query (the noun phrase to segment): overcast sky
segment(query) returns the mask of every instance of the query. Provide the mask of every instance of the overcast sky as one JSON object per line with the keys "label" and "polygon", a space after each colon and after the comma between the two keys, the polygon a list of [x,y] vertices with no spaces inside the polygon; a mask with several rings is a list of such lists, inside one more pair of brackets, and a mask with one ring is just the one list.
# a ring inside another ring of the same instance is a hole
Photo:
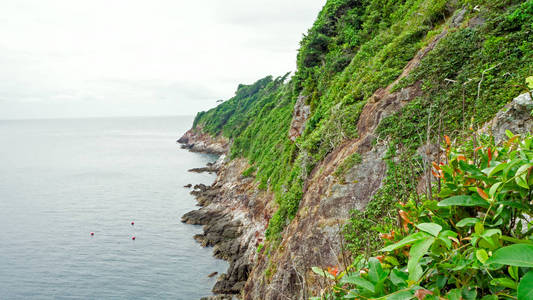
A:
{"label": "overcast sky", "polygon": [[230,99],[239,83],[250,83],[269,74],[278,76],[295,69],[296,54],[301,37],[310,27],[326,0],[74,0],[15,0],[0,2],[0,119],[27,118],[162,115],[191,115],[214,106],[217,99]]}

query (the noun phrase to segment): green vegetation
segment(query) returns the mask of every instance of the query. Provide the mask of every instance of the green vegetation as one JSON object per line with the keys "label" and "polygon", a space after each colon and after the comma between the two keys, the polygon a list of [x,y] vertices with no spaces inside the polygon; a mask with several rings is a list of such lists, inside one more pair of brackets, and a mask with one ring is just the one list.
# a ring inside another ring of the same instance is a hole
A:
{"label": "green vegetation", "polygon": [[[532,0],[512,5],[512,1],[484,1],[484,9],[475,17],[485,19],[486,23],[475,28],[464,27],[451,32],[423,59],[419,67],[400,83],[397,89],[421,80],[424,94],[409,103],[401,110],[383,120],[378,128],[379,140],[388,141],[390,150],[387,157],[388,171],[383,186],[377,193],[364,211],[355,211],[345,231],[349,247],[354,254],[365,253],[369,254],[381,247],[381,241],[376,238],[376,232],[386,230],[395,224],[397,218],[390,210],[396,202],[403,201],[416,196],[416,179],[423,175],[423,168],[416,150],[427,141],[429,132],[431,141],[445,132],[459,138],[489,119],[503,106],[524,90],[524,79],[533,72],[533,36],[531,32],[531,23],[521,23],[516,21],[515,16],[520,15],[522,19],[527,19],[525,15],[533,16]],[[497,48],[500,54],[495,56],[496,49],[488,52],[487,40],[493,40],[495,36],[500,38]]]}
{"label": "green vegetation", "polygon": [[[298,70],[289,82],[284,83],[287,76],[273,80],[270,76],[250,85],[240,85],[235,96],[214,109],[199,114],[193,124],[214,135],[221,134],[234,140],[231,157],[246,157],[257,169],[257,179],[265,189],[269,184],[275,194],[279,209],[270,221],[267,238],[278,238],[281,231],[296,213],[302,193],[303,184],[312,169],[329,153],[343,141],[357,137],[356,123],[366,101],[378,88],[391,84],[400,74],[404,66],[432,36],[431,30],[439,28],[453,9],[442,0],[376,1],[337,0],[327,2],[314,24],[302,41],[297,60]],[[294,143],[287,138],[294,104],[298,95],[306,95],[311,106],[311,115],[303,135]]]}
{"label": "green vegetation", "polygon": [[346,174],[348,170],[349,170],[362,161],[361,155],[358,153],[353,153],[342,162],[333,174],[336,178],[342,182],[344,182],[344,177]]}
{"label": "green vegetation", "polygon": [[[399,296],[432,291],[425,299],[445,295],[450,299],[491,299],[489,293],[517,296],[520,281],[531,277],[526,265],[510,271],[476,258],[492,257],[514,242],[505,238],[524,240],[529,237],[513,231],[520,207],[513,206],[499,213],[500,202],[495,206],[438,206],[438,200],[465,195],[477,200],[477,190],[464,190],[465,186],[482,188],[487,195],[500,172],[489,175],[482,172],[489,165],[473,155],[472,149],[460,148],[450,152],[447,167],[469,173],[476,168],[481,172],[470,178],[453,173],[446,181],[458,181],[456,189],[444,186],[435,198],[430,190],[423,194],[417,192],[419,178],[428,175],[428,164],[419,154],[420,147],[426,144],[444,144],[440,139],[445,133],[471,147],[468,137],[514,97],[533,86],[533,36],[533,0],[329,0],[301,42],[297,58],[297,70],[292,78],[268,76],[250,85],[240,85],[234,97],[211,110],[197,115],[193,126],[215,136],[222,135],[232,140],[231,158],[245,157],[252,166],[241,175],[255,177],[261,188],[272,191],[278,208],[269,223],[264,251],[278,242],[282,231],[298,212],[304,184],[313,169],[340,144],[358,138],[357,123],[363,108],[375,92],[395,83],[392,91],[415,85],[421,87],[420,95],[381,121],[374,143],[388,146],[386,177],[364,211],[354,211],[344,230],[348,248],[356,259],[350,270],[369,268],[368,275],[343,277],[334,288],[330,296],[340,297],[350,293],[366,298],[379,297],[397,291]],[[401,248],[385,251],[390,262],[378,264],[371,258],[384,245],[380,234],[389,235],[396,230],[395,241],[412,233],[425,239],[412,240],[411,251],[421,250],[411,256],[420,259],[411,263],[411,270],[421,277],[404,272],[410,261]],[[303,133],[294,143],[288,137],[294,105],[298,96],[305,96],[311,112]],[[395,82],[409,61],[442,33],[446,33],[438,43],[404,79]],[[342,163],[333,174],[342,183],[347,172],[360,162],[361,156],[355,152]],[[503,198],[523,192],[523,186],[504,183],[497,196]],[[510,148],[502,145],[492,164],[515,158]],[[406,231],[397,225],[400,216],[396,209],[401,202],[401,209],[413,224],[427,224],[417,227],[409,223]],[[457,227],[458,217],[478,218],[486,215],[480,225]],[[457,161],[456,151],[474,162],[466,166],[463,160]],[[450,20],[462,12],[465,17],[452,27]],[[275,265],[270,265],[267,278],[277,271]],[[509,220],[507,210],[516,212]],[[413,265],[421,266],[425,271],[421,273]],[[438,236],[445,233],[454,239]],[[449,195],[442,194],[448,188]]]}
{"label": "green vegetation", "polygon": [[[419,199],[412,198],[406,203],[396,203],[402,225],[379,236],[387,243],[378,253],[380,255],[366,260],[362,254],[343,273],[331,272],[327,274],[319,269],[314,271],[336,282],[329,294],[323,295],[322,299],[366,298],[393,299],[467,299],[497,299],[504,298],[531,299],[533,291],[533,208],[531,195],[533,160],[533,135],[528,135],[522,139],[508,131],[509,140],[497,147],[490,138],[477,137],[458,147],[446,146],[446,164],[433,164],[433,175],[439,179],[437,199],[431,200],[421,194]],[[483,145],[475,147],[477,141]]]}
{"label": "green vegetation", "polygon": [[245,177],[249,177],[253,176],[254,172],[255,174],[256,168],[255,166],[252,166],[248,168],[242,172],[242,176]]}

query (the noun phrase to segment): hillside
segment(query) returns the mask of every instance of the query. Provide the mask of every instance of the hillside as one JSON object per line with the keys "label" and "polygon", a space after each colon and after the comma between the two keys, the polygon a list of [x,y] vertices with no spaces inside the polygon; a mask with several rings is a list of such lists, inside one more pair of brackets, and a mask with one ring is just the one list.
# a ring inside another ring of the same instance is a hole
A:
{"label": "hillside", "polygon": [[[192,148],[212,143],[229,144],[228,156],[220,170],[209,199],[202,210],[224,215],[240,229],[231,244],[225,240],[213,241],[214,245],[227,244],[225,257],[232,263],[221,293],[237,293],[245,299],[298,299],[318,296],[336,282],[319,277],[311,267],[339,267],[346,270],[361,253],[366,257],[374,256],[384,244],[381,234],[401,227],[397,203],[406,203],[413,199],[433,199],[436,185],[440,191],[441,181],[431,175],[431,162],[442,160],[446,145],[445,135],[459,146],[491,120],[492,132],[501,131],[503,124],[515,134],[531,131],[530,108],[518,109],[514,118],[522,122],[507,124],[497,113],[528,89],[524,80],[533,74],[533,1],[490,0],[482,1],[407,0],[399,1],[363,0],[329,0],[301,42],[297,58],[297,70],[293,76],[265,77],[250,85],[239,85],[235,96],[211,110],[198,114],[191,129],[180,141]],[[476,286],[481,296],[489,290]]]}

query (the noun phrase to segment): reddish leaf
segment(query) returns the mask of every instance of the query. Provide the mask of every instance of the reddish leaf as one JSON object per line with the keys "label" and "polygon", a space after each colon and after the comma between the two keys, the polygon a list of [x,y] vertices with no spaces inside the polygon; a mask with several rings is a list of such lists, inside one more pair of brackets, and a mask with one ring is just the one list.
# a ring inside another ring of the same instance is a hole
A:
{"label": "reddish leaf", "polygon": [[395,231],[391,231],[391,233],[389,234],[385,234],[383,233],[379,234],[379,237],[383,239],[392,240],[394,240]]}
{"label": "reddish leaf", "polygon": [[333,267],[335,268],[328,267],[328,273],[335,277],[337,277],[337,276],[339,272],[338,267]]}
{"label": "reddish leaf", "polygon": [[449,136],[445,135],[444,138],[446,142],[446,144],[449,148],[451,146],[451,142]]}
{"label": "reddish leaf", "polygon": [[433,292],[430,291],[425,289],[420,289],[416,291],[415,294],[414,294],[417,299],[422,300],[428,295],[433,295]]}
{"label": "reddish leaf", "polygon": [[478,194],[485,200],[488,200],[489,198],[487,194],[483,191],[484,190],[478,187],[477,190]]}
{"label": "reddish leaf", "polygon": [[407,213],[405,211],[401,210],[399,212],[400,216],[405,223],[409,223],[412,224],[412,223],[408,217]]}

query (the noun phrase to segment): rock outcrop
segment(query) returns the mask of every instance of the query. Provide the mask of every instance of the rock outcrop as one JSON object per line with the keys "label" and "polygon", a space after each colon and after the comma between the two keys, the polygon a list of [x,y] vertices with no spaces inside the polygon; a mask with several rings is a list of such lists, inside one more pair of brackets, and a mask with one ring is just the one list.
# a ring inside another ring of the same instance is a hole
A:
{"label": "rock outcrop", "polygon": [[[422,93],[420,83],[392,92],[394,86],[420,63],[421,59],[438,44],[441,39],[448,33],[444,31],[438,35],[409,62],[397,80],[385,88],[377,90],[364,107],[357,125],[359,138],[345,142],[328,155],[311,173],[304,187],[304,192],[297,215],[283,232],[283,238],[280,245],[268,257],[264,256],[259,257],[245,286],[244,299],[307,299],[314,294],[318,294],[319,284],[312,284],[321,280],[309,270],[314,266],[326,267],[342,265],[342,261],[348,253],[341,253],[342,227],[353,209],[363,210],[381,185],[387,170],[385,160],[386,145],[373,145],[376,130],[381,120],[395,112]],[[352,154],[358,152],[363,160],[347,172],[342,184],[336,180],[333,175],[339,165]]]}
{"label": "rock outcrop", "polygon": [[[204,233],[194,236],[203,246],[213,246],[215,256],[228,260],[231,264],[227,272],[221,276],[212,291],[225,295],[238,295],[244,299],[306,299],[319,292],[318,276],[311,272],[311,266],[340,266],[348,254],[342,252],[342,227],[353,209],[363,210],[383,183],[387,170],[385,159],[387,147],[382,141],[376,141],[376,130],[383,119],[400,110],[408,103],[424,93],[421,81],[395,91],[395,86],[420,64],[421,60],[454,28],[462,25],[466,14],[464,8],[456,13],[436,36],[408,62],[400,76],[389,86],[378,89],[366,102],[359,117],[357,125],[358,138],[344,142],[327,155],[312,171],[305,183],[297,214],[283,231],[281,240],[270,246],[269,251],[262,251],[265,231],[276,206],[272,191],[258,188],[258,183],[251,178],[242,177],[242,172],[250,167],[245,159],[239,158],[229,161],[223,158],[213,165],[217,172],[217,179],[212,186],[197,185],[192,192],[202,208],[184,215],[182,221],[191,224],[204,225]],[[516,133],[532,132],[533,120],[531,116],[533,105],[530,92],[516,98],[483,127],[482,131],[493,134],[498,141],[504,138],[506,130]],[[213,137],[202,133],[201,128],[188,131],[179,141],[189,150],[223,154],[229,150],[230,142],[220,137]],[[288,134],[290,140],[295,141],[304,131],[311,110],[305,97],[300,96],[296,101]],[[333,173],[353,153],[359,153],[361,162],[350,168],[339,181]],[[440,154],[439,145],[428,144],[420,147],[419,152],[425,161],[429,161]],[[483,19],[469,19],[467,26],[474,27],[482,23]],[[419,178],[421,189],[424,184],[424,178]]]}
{"label": "rock outcrop", "polygon": [[181,144],[182,144],[181,148],[188,149],[194,152],[200,152],[214,154],[223,154],[227,152],[230,145],[229,141],[225,138],[220,136],[215,138],[208,134],[202,132],[202,128],[193,128],[186,132],[181,138],[176,141]]}
{"label": "rock outcrop", "polygon": [[533,109],[532,93],[524,93],[515,98],[496,114],[494,118],[483,126],[481,132],[492,134],[497,142],[506,139],[506,131],[508,130],[515,134],[531,133],[533,129],[533,119],[532,115]]}
{"label": "rock outcrop", "polygon": [[289,138],[293,141],[302,134],[305,128],[305,124],[310,114],[310,106],[306,105],[307,97],[299,96],[295,104],[291,124],[289,131]]}
{"label": "rock outcrop", "polygon": [[[200,184],[195,185],[191,194],[195,196],[200,209],[189,212],[182,216],[182,222],[195,225],[203,225],[203,233],[193,237],[205,247],[213,247],[214,256],[228,261],[230,265],[226,273],[219,276],[212,292],[221,295],[209,299],[231,299],[231,295],[239,294],[243,289],[257,257],[257,247],[264,239],[264,233],[271,215],[274,209],[270,205],[272,195],[264,191],[259,191],[253,178],[245,178],[240,174],[249,167],[245,159],[235,159],[227,162],[225,155],[221,155],[217,161],[209,167],[217,170],[217,178],[211,186]],[[188,132],[185,138],[180,139],[182,143],[196,145],[199,141],[206,141],[203,134],[192,134]],[[207,143],[203,143],[201,148],[208,149],[214,149]]]}

